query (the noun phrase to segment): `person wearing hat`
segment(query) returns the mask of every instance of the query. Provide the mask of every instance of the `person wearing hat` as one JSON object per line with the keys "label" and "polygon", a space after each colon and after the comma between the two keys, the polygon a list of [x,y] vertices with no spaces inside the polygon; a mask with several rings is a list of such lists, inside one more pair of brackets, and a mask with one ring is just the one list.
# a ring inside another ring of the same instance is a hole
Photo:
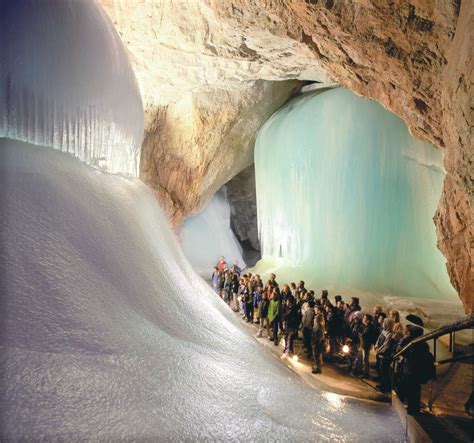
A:
{"label": "person wearing hat", "polygon": [[[421,384],[425,383],[434,376],[434,358],[430,352],[427,342],[420,342],[413,345],[405,351],[402,355],[401,361],[396,364],[395,369],[395,388],[401,401],[406,401],[407,405],[407,413],[411,415],[419,413],[421,406]],[[415,324],[407,324],[404,331],[404,335],[397,348],[397,352],[401,350],[412,341],[424,334],[423,328]]]}

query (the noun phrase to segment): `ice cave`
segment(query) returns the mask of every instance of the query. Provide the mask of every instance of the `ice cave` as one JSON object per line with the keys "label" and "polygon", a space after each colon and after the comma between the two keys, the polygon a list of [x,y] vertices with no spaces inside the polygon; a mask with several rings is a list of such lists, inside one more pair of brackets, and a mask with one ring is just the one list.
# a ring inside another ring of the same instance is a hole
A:
{"label": "ice cave", "polygon": [[[135,3],[124,0],[0,0],[0,441],[385,441],[471,441],[473,404],[472,367],[472,174],[467,115],[473,7],[469,2],[394,4],[297,1],[289,3],[194,0],[177,5],[170,0]],[[328,288],[330,296],[359,297],[362,308],[339,308],[341,333],[332,336],[330,324],[337,308],[318,294]],[[210,277],[221,256],[243,268],[242,275],[233,275],[220,261],[214,289]],[[284,293],[283,284],[301,279],[315,292]],[[391,317],[378,328],[370,315],[375,302]],[[367,337],[383,338],[390,346],[384,355]],[[272,271],[283,288],[271,281],[262,289]]]}

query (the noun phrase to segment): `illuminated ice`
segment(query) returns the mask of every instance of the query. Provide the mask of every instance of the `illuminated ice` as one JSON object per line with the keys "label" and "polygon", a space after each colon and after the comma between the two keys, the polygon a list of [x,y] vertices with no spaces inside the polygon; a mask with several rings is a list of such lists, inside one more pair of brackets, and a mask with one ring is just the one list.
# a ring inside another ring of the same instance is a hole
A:
{"label": "illuminated ice", "polygon": [[[101,172],[80,162],[74,155],[90,163],[105,154],[108,170],[136,173],[142,111],[138,98],[130,91],[129,65],[117,36],[95,2],[61,0],[44,2],[18,0],[0,3],[2,59],[0,115],[2,135],[30,142],[0,138],[0,313],[0,441],[167,441],[184,440],[403,441],[403,430],[390,405],[364,403],[318,393],[268,353],[242,327],[238,319],[195,272],[185,258],[154,196],[139,180]],[[42,147],[43,142],[73,155]]]}
{"label": "illuminated ice", "polygon": [[2,210],[0,221],[0,254],[2,327],[0,331],[0,437],[4,441],[61,440],[142,440],[335,441],[403,441],[403,430],[396,414],[389,405],[355,401],[318,392],[262,348],[246,330],[228,307],[193,270],[185,258],[154,196],[141,182],[93,170],[67,154],[0,138],[0,203]]}
{"label": "illuminated ice", "polygon": [[224,256],[227,262],[231,267],[236,261],[242,269],[245,265],[242,256],[242,248],[233,233],[230,226],[230,207],[226,197],[226,191],[224,186],[215,194],[209,203],[201,213],[191,217],[184,222],[181,232],[181,236],[183,248],[186,257],[193,266],[200,274],[209,278],[215,265],[221,256]]}
{"label": "illuminated ice", "polygon": [[410,136],[403,121],[374,102],[358,97],[343,88],[297,97],[274,115],[259,132],[255,153],[258,218],[263,260],[256,266],[259,273],[274,269],[282,277],[278,280],[303,278],[316,289],[326,287],[330,289],[431,298],[457,298],[447,275],[444,257],[436,248],[435,228],[432,220],[440,195],[444,174],[441,151]]}
{"label": "illuminated ice", "polygon": [[86,1],[62,0],[17,0],[0,2],[0,40],[1,44],[0,75],[0,137],[14,138],[38,145],[46,145],[73,154],[88,164],[113,172],[138,175],[140,147],[143,135],[143,119],[142,104],[134,74],[122,43],[108,16],[95,0]]}

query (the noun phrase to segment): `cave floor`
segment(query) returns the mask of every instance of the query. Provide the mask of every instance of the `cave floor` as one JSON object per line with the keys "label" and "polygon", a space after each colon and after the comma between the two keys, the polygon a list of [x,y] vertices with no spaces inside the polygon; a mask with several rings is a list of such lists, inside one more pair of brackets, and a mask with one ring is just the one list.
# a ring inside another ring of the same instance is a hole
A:
{"label": "cave floor", "polygon": [[[316,375],[311,372],[313,361],[307,358],[304,352],[302,340],[295,340],[294,344],[295,354],[298,355],[298,361],[295,361],[291,358],[285,358],[281,361],[299,375],[307,383],[320,390],[365,400],[384,402],[390,402],[390,397],[381,393],[376,387],[377,383],[372,380],[365,380],[350,374],[346,364],[324,363],[322,369],[322,373]],[[274,346],[273,342],[266,337],[256,337],[258,329],[256,324],[252,324],[242,320],[242,324],[248,329],[256,340],[269,352],[273,353],[277,358],[282,356],[284,349],[284,337],[281,338],[278,346]],[[375,355],[371,355],[371,363],[375,363]],[[375,378],[375,370],[370,377]],[[240,314],[236,313],[239,318],[241,318]]]}
{"label": "cave floor", "polygon": [[[430,440],[436,442],[450,441],[455,442],[473,442],[473,421],[465,412],[463,406],[471,391],[472,385],[473,366],[469,363],[458,363],[448,367],[439,367],[437,372],[438,378],[431,387],[430,383],[422,386],[422,413],[414,418]],[[290,358],[280,358],[284,350],[284,337],[280,339],[279,345],[275,346],[267,337],[257,337],[258,328],[256,324],[241,320],[243,325],[264,348],[266,352],[270,352],[284,364],[300,376],[304,382],[319,390],[367,401],[392,402],[390,395],[382,394],[376,387],[378,383],[374,379],[376,375],[375,370],[371,369],[371,379],[367,380],[351,375],[345,363],[324,362],[321,374],[316,375],[311,373],[312,360],[308,359],[303,351],[302,340],[295,340],[294,345],[295,353],[298,357],[298,362]],[[427,410],[431,394],[434,400],[432,411]],[[375,363],[375,354],[371,352],[371,363]],[[234,314],[241,319],[240,313]]]}

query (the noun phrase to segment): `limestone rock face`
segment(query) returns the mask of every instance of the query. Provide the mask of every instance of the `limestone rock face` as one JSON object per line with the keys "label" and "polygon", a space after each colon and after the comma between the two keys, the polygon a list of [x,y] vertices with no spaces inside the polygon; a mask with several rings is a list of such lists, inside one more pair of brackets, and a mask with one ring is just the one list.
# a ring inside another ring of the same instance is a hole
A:
{"label": "limestone rock face", "polygon": [[293,79],[326,82],[336,81],[363,96],[374,99],[404,119],[414,135],[446,148],[446,182],[435,219],[440,247],[448,261],[448,272],[467,309],[472,309],[473,277],[473,177],[469,95],[472,69],[472,2],[464,0],[443,1],[427,0],[360,0],[354,1],[314,0],[224,0],[154,1],[100,0],[111,17],[129,51],[132,64],[136,71],[146,110],[145,121],[146,138],[141,159],[141,177],[154,190],[174,224],[178,226],[183,217],[198,210],[219,187],[251,163],[255,133],[264,120],[293,93],[295,83],[276,84],[271,82]]}
{"label": "limestone rock face", "polygon": [[227,183],[227,196],[231,209],[231,226],[238,239],[243,242],[247,240],[253,249],[260,252],[260,245],[258,236],[257,213],[256,196],[255,169],[253,164],[242,171]]}
{"label": "limestone rock face", "polygon": [[445,166],[448,173],[444,183],[442,195],[435,218],[438,240],[438,246],[448,260],[447,266],[451,281],[463,301],[466,312],[473,313],[474,289],[474,151],[471,138],[472,124],[472,94],[470,89],[472,82],[471,74],[474,69],[472,46],[474,38],[474,9],[471,2],[463,2],[461,9],[455,38],[448,54],[448,65],[443,78],[443,90],[441,98],[441,104],[443,111],[442,129],[446,147],[445,154]]}
{"label": "limestone rock face", "polygon": [[184,217],[200,209],[220,187],[241,170],[253,163],[253,147],[257,131],[276,109],[282,105],[299,85],[297,81],[274,82],[270,81],[246,82],[245,87],[224,90],[216,87],[201,88],[184,96],[179,102],[158,108],[152,121],[148,127],[142,149],[140,176],[153,190],[161,202],[168,217],[175,226],[179,226]]}

